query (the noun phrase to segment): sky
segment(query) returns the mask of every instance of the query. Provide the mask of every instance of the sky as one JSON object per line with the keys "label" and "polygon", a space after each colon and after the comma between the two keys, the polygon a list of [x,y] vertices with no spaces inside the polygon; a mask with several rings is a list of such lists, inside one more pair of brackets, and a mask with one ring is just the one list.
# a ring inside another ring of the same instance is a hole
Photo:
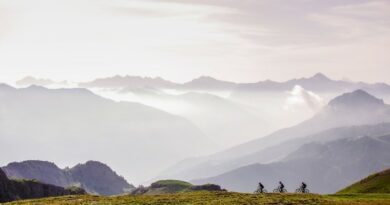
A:
{"label": "sky", "polygon": [[87,81],[95,78],[116,75],[160,76],[172,81],[183,82],[202,75],[212,76],[221,79],[239,82],[255,82],[260,80],[271,79],[280,81],[312,75],[321,72],[335,79],[347,78],[351,80],[373,82],[390,82],[390,0],[194,0],[4,0],[0,0],[0,82],[12,82],[28,75],[58,80]]}

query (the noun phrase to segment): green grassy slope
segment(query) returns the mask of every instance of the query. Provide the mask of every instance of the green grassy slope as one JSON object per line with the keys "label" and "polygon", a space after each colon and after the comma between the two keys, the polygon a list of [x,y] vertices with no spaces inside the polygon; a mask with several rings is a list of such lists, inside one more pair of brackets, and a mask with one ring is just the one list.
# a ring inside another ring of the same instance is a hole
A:
{"label": "green grassy slope", "polygon": [[43,199],[19,201],[9,203],[9,205],[33,205],[35,204],[44,205],[48,204],[59,205],[95,204],[96,205],[106,204],[115,205],[115,204],[156,205],[164,204],[165,205],[174,205],[178,204],[191,205],[236,205],[277,204],[283,204],[296,205],[300,204],[315,205],[321,204],[328,205],[332,204],[341,205],[364,205],[373,204],[390,205],[390,195],[386,194],[367,195],[356,195],[324,196],[312,194],[272,194],[274,193],[260,195],[229,192],[203,192],[186,192],[174,194],[155,195],[119,196],[114,197],[92,196],[88,195],[80,196],[72,196],[48,198]]}
{"label": "green grassy slope", "polygon": [[344,189],[340,190],[337,194],[344,194],[365,193],[390,193],[390,169],[387,169],[387,170],[371,175],[364,179],[347,187]]}
{"label": "green grassy slope", "polygon": [[148,189],[147,193],[144,194],[154,194],[173,193],[180,192],[185,190],[193,186],[193,185],[189,183],[184,181],[174,180],[161,180],[151,184],[151,185]]}

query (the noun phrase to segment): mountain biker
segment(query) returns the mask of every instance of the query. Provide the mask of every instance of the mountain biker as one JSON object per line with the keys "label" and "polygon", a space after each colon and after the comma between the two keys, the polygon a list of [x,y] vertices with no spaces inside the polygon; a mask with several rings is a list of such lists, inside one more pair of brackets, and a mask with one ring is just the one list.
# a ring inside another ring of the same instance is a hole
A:
{"label": "mountain biker", "polygon": [[302,185],[301,186],[303,191],[305,191],[307,187],[306,183],[302,182]]}
{"label": "mountain biker", "polygon": [[262,193],[264,190],[264,186],[260,181],[259,184],[259,188]]}
{"label": "mountain biker", "polygon": [[281,192],[283,192],[285,186],[284,185],[281,181],[279,181],[280,189]]}

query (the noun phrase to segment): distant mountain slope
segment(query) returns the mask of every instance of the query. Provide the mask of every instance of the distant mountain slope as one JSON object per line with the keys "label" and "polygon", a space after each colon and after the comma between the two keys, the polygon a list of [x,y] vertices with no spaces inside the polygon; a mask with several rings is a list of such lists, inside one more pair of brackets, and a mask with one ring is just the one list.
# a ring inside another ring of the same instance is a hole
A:
{"label": "distant mountain slope", "polygon": [[218,90],[222,91],[225,90],[231,90],[235,88],[238,84],[237,83],[219,80],[208,76],[202,76],[200,77],[192,80],[181,85],[180,89],[181,88],[192,90],[213,90],[217,91]]}
{"label": "distant mountain slope", "polygon": [[139,103],[123,102],[117,102],[100,97],[85,89],[48,89],[37,86],[31,86],[27,88],[19,89],[4,86],[0,90],[0,142],[3,152],[8,154],[0,159],[0,163],[4,163],[18,159],[34,158],[51,160],[63,164],[76,164],[80,160],[98,159],[107,162],[117,170],[138,183],[155,175],[166,167],[184,158],[204,153],[209,153],[213,146],[212,142],[193,124],[185,119]]}
{"label": "distant mountain slope", "polygon": [[278,82],[269,80],[265,81],[261,81],[256,83],[243,83],[238,86],[232,95],[240,95],[246,92],[275,92],[288,91],[292,89],[295,85],[299,85],[307,89],[317,92],[325,93],[334,92],[340,93],[343,92],[350,92],[354,90],[361,89],[365,90],[369,92],[377,95],[384,94],[390,94],[390,86],[384,83],[375,83],[373,84],[361,82],[354,82],[342,80],[333,80],[321,73],[317,73],[311,77],[307,78],[292,79],[284,82]]}
{"label": "distant mountain slope", "polygon": [[379,136],[390,132],[390,123],[380,123],[382,124],[370,125],[366,125],[343,127],[330,129],[311,135],[302,138],[289,140],[279,144],[265,148],[253,153],[237,158],[233,158],[219,161],[213,160],[208,161],[205,159],[189,159],[185,160],[161,174],[161,177],[182,179],[185,180],[189,180],[197,178],[205,178],[215,176],[240,167],[256,163],[268,163],[277,161],[284,158],[296,150],[302,145],[313,142],[324,143],[336,140],[350,138],[369,136]]}
{"label": "distant mountain slope", "polygon": [[[251,108],[232,101],[226,98],[207,93],[195,92],[189,92],[182,94],[168,94],[168,93],[151,89],[124,89],[120,95],[133,96],[132,100],[185,118],[191,121],[198,127],[212,140],[223,149],[255,138],[260,134],[265,134],[271,132],[267,119],[253,114]],[[240,134],[240,138],[236,137]]]}
{"label": "distant mountain slope", "polygon": [[[250,141],[241,145],[236,146],[224,151],[209,156],[196,159],[190,159],[177,165],[172,167],[163,173],[163,176],[167,176],[176,178],[190,180],[185,177],[194,176],[208,177],[211,173],[220,175],[220,171],[226,171],[250,163],[254,163],[254,160],[264,163],[276,160],[284,157],[303,143],[310,142],[310,136],[316,135],[317,133],[335,128],[365,125],[372,125],[386,123],[390,123],[390,106],[383,103],[383,101],[361,90],[357,90],[353,92],[344,94],[337,97],[330,101],[328,105],[312,118],[295,126],[277,131],[270,135]],[[385,128],[379,129],[385,133],[375,133],[373,129],[368,128],[372,133],[379,134],[387,134],[389,130]],[[300,141],[306,137],[306,141]],[[284,146],[276,147],[284,143]],[[366,131],[361,130],[364,134]],[[354,134],[352,129],[351,134]]]}
{"label": "distant mountain slope", "polygon": [[373,96],[362,90],[357,90],[350,93],[346,93],[335,98],[329,102],[327,106],[323,108],[320,112],[310,119],[292,127],[280,130],[268,136],[251,141],[242,145],[237,146],[220,154],[228,157],[232,157],[250,153],[257,150],[280,143],[284,141],[302,137],[328,129],[338,127],[371,124],[376,124],[386,122],[390,122],[390,106],[383,103],[383,101]]}
{"label": "distant mountain slope", "polygon": [[9,180],[1,168],[0,170],[0,203],[5,202],[16,200],[25,199],[39,198],[48,197],[68,195],[85,194],[84,190],[77,188],[65,188],[47,184],[44,184],[36,181],[26,180]]}
{"label": "distant mountain slope", "polygon": [[333,193],[349,184],[370,174],[386,168],[390,167],[390,145],[387,141],[390,135],[379,137],[362,137],[342,139],[325,143],[310,143],[302,146],[287,157],[279,162],[267,164],[255,164],[242,167],[214,177],[193,181],[196,183],[216,183],[230,190],[248,192],[253,191],[256,187],[256,183],[260,181],[270,190],[276,187],[278,181],[283,181],[286,185],[287,190],[294,191],[299,185],[303,181],[308,184],[311,191],[317,193]]}
{"label": "distant mountain slope", "polygon": [[390,169],[386,169],[386,170],[371,175],[337,192],[337,194],[346,194],[367,193],[390,193]]}
{"label": "distant mountain slope", "polygon": [[67,85],[68,83],[67,81],[57,82],[50,79],[41,78],[37,78],[30,76],[26,76],[26,77],[17,81],[16,80],[16,85],[21,86],[28,86],[32,85],[45,86],[49,86],[54,84],[61,85]]}
{"label": "distant mountain slope", "polygon": [[2,168],[9,178],[22,179],[34,179],[38,181],[63,187],[75,186],[79,186],[86,190],[88,193],[107,195],[116,195],[128,192],[135,187],[130,185],[124,178],[118,175],[106,165],[102,163],[94,161],[89,161],[84,164],[79,164],[72,168],[62,169],[58,168],[54,163],[43,161],[30,160],[32,161],[14,162]]}
{"label": "distant mountain slope", "polygon": [[91,88],[95,87],[98,88],[133,88],[131,89],[148,87],[151,88],[173,88],[177,86],[177,84],[163,79],[159,77],[153,78],[148,77],[130,76],[117,76],[119,75],[107,78],[102,78],[96,79],[90,82],[80,83],[79,84],[80,87]]}
{"label": "distant mountain slope", "polygon": [[129,76],[116,76],[96,79],[90,82],[79,83],[79,87],[98,88],[141,88],[146,87],[159,89],[164,88],[195,90],[233,91],[232,95],[235,97],[241,96],[248,92],[283,92],[291,90],[297,85],[299,85],[309,90],[316,92],[326,93],[333,92],[339,93],[348,92],[359,89],[365,90],[376,95],[390,94],[390,86],[384,83],[373,83],[355,82],[343,80],[333,80],[321,73],[317,73],[311,77],[305,78],[293,79],[283,82],[279,82],[268,80],[251,83],[238,83],[216,79],[209,76],[203,76],[184,83],[177,83],[165,80],[159,77],[151,78],[152,77]]}

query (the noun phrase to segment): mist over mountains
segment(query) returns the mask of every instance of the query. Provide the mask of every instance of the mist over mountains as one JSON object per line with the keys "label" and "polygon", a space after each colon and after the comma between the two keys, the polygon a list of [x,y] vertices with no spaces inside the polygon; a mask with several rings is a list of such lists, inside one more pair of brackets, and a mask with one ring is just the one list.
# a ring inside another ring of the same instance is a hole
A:
{"label": "mist over mountains", "polygon": [[[203,154],[212,151],[213,143],[204,135],[202,131],[186,119],[141,104],[129,102],[116,102],[100,97],[85,89],[52,89],[36,86],[18,89],[3,84],[0,89],[0,130],[2,151],[8,154],[2,157],[2,163],[9,161],[29,159],[43,159],[55,161],[62,164],[75,164],[80,160],[87,161],[93,159],[107,161],[119,171],[129,178],[136,178],[141,181],[151,177],[174,162],[191,156]],[[124,158],[131,163],[122,163]]]}
{"label": "mist over mountains", "polygon": [[[217,153],[207,157],[200,158],[184,161],[169,169],[164,172],[161,177],[172,177],[186,180],[215,176],[217,177],[196,181],[197,182],[203,182],[217,183],[222,181],[216,179],[227,170],[233,170],[242,166],[247,166],[253,163],[263,163],[262,167],[268,167],[267,163],[279,161],[291,155],[298,149],[308,143],[327,143],[333,140],[340,140],[347,138],[362,137],[365,133],[369,136],[373,136],[390,133],[390,106],[383,103],[383,101],[361,90],[358,90],[351,93],[347,93],[335,98],[321,111],[312,118],[293,127],[284,129],[276,132],[268,136],[239,145],[222,152]],[[246,184],[237,185],[244,182],[238,178],[225,186],[237,191],[247,191],[251,186],[247,180]],[[291,178],[281,177],[282,175],[273,175],[266,172],[261,175],[261,170],[257,178],[267,178],[274,181],[279,177],[290,181],[293,180],[298,181],[304,178],[304,175],[291,176]],[[317,192],[327,192],[336,191],[337,185],[332,190],[328,185],[327,188],[315,187]],[[388,158],[384,158],[381,163],[374,166],[382,168],[389,166]],[[313,169],[317,166],[307,163],[312,159],[307,159],[307,161],[301,162],[309,170]],[[365,159],[360,159],[356,166],[374,167],[365,163]],[[369,171],[365,172],[361,168],[362,172],[357,178],[369,174]],[[354,157],[358,157],[349,153],[346,157]],[[356,146],[354,151],[358,151],[361,149]],[[308,152],[307,155],[310,156],[314,153]],[[312,180],[314,185],[318,182]],[[376,149],[372,147],[368,146],[369,149]],[[245,190],[242,186],[246,186]],[[287,168],[280,168],[288,170]],[[275,170],[270,173],[276,172]]]}
{"label": "mist over mountains", "polygon": [[[239,83],[218,80],[212,77],[204,76],[185,83],[172,82],[158,77],[118,76],[80,83],[74,88],[53,88],[61,85],[55,81],[30,77],[21,80],[17,85],[43,84],[47,87],[34,85],[18,88],[0,83],[0,142],[6,155],[0,159],[4,165],[10,162],[37,159],[53,161],[62,166],[90,160],[109,162],[113,169],[123,174],[130,183],[147,183],[153,180],[170,178],[191,181],[198,183],[215,183],[232,190],[251,192],[258,180],[266,179],[265,184],[272,187],[272,183],[281,179],[292,185],[303,179],[310,183],[314,192],[329,193],[373,172],[389,166],[386,149],[390,130],[390,106],[385,103],[390,95],[389,85],[381,83],[371,83],[332,80],[321,73],[308,78],[295,79],[284,82],[262,81],[255,83]],[[49,179],[42,176],[41,180],[60,186],[79,182],[84,179],[67,178]],[[86,176],[94,171],[81,165],[71,169],[81,171],[74,176]],[[104,194],[120,193],[118,190],[98,191],[85,185],[86,191]],[[315,172],[331,166],[322,177],[317,177]],[[57,169],[48,169],[62,176],[66,170]],[[348,173],[355,168],[361,170],[354,174]],[[328,184],[328,180],[334,180],[339,182]],[[343,160],[352,161],[348,164],[342,164]],[[18,177],[29,178],[27,173]],[[301,168],[295,168],[293,164],[299,164]]]}

